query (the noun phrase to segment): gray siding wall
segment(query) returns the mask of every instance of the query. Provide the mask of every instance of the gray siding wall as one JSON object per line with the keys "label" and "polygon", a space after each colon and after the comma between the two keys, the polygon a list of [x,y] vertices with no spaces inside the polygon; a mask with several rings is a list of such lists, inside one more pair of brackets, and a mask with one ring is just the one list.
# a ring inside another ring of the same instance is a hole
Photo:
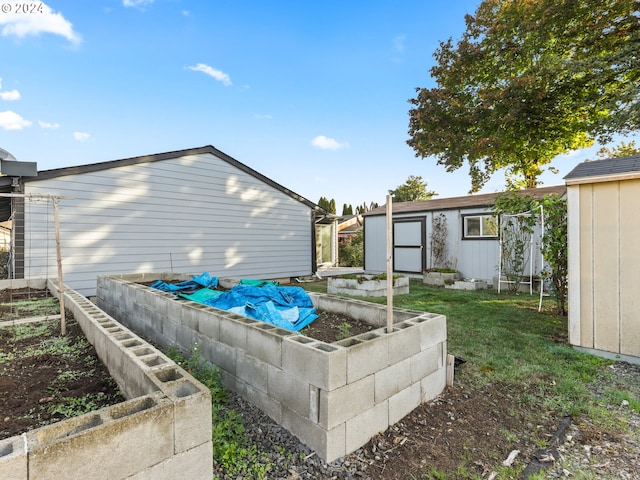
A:
{"label": "gray siding wall", "polygon": [[[216,276],[236,278],[279,278],[306,275],[312,273],[312,210],[303,203],[211,154],[203,154],[121,167],[26,183],[27,193],[72,196],[73,200],[60,200],[61,241],[65,284],[85,295],[94,295],[97,274],[135,273],[172,271],[197,274],[207,271]],[[25,269],[25,277],[56,275],[54,237],[26,233],[25,255],[35,258]],[[25,222],[27,228],[31,225],[53,224],[51,209],[33,208]]]}
{"label": "gray siding wall", "polygon": [[[489,239],[479,240],[470,239],[462,240],[462,215],[468,215],[490,213],[488,209],[477,208],[461,210],[446,210],[430,212],[417,212],[393,216],[394,220],[409,217],[423,216],[426,218],[427,240],[425,247],[427,268],[431,268],[430,238],[432,231],[432,222],[434,215],[444,214],[446,218],[448,237],[448,255],[452,267],[460,271],[464,278],[473,278],[493,282],[493,277],[497,276],[500,252],[498,241]],[[386,218],[382,216],[365,217],[365,269],[371,273],[386,272]],[[538,274],[540,270],[540,241],[538,233],[534,237],[534,273]]]}

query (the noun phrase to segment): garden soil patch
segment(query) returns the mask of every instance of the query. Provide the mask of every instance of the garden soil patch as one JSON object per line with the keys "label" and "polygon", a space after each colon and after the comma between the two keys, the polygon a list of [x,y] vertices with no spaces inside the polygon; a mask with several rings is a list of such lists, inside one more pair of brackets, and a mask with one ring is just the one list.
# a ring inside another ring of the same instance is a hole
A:
{"label": "garden soil patch", "polygon": [[[66,336],[60,338],[60,319],[0,328],[0,438],[7,438],[63,419],[125,401],[118,388],[86,339],[77,322],[67,312]],[[7,320],[7,311],[16,312],[4,304],[0,310],[0,320]]]}

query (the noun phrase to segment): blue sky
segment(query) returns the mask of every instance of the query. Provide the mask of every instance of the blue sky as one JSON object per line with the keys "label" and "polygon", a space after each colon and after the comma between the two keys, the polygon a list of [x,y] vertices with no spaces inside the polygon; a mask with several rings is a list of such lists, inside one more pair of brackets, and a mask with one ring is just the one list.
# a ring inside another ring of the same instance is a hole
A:
{"label": "blue sky", "polygon": [[[0,3],[0,146],[20,160],[37,162],[40,170],[126,158],[210,144],[315,203],[322,196],[335,199],[340,214],[343,204],[384,203],[387,192],[404,183],[410,175],[419,175],[442,197],[465,195],[471,186],[466,167],[449,174],[432,159],[417,159],[407,143],[409,101],[417,87],[434,87],[429,71],[439,41],[459,37],[464,30],[464,14],[475,12],[480,0],[307,1],[281,0],[87,0]],[[596,147],[557,158],[553,164],[561,173],[543,175],[544,185],[563,184],[562,177],[584,158],[595,158]],[[483,191],[490,192],[504,189],[504,177],[497,173]],[[29,3],[29,13],[18,13],[19,7]]]}

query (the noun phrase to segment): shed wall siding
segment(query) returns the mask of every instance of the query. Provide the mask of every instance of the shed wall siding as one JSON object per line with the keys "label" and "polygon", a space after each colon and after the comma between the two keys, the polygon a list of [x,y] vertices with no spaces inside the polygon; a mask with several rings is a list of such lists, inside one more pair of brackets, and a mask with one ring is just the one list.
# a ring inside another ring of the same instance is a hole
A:
{"label": "shed wall siding", "polygon": [[[570,294],[580,296],[578,313],[570,311],[569,325],[579,322],[579,344],[571,337],[572,343],[578,346],[618,354],[640,357],[640,323],[638,316],[640,301],[637,294],[638,272],[640,268],[640,223],[637,216],[637,206],[640,199],[640,180],[632,180],[585,184],[572,188],[579,188],[579,212],[572,211],[570,204],[571,215],[579,215],[579,270],[571,269],[570,275],[579,275],[579,291],[574,287]],[[570,238],[570,250],[573,242]]]}
{"label": "shed wall siding", "polygon": [[640,222],[638,218],[637,208],[640,203],[640,180],[620,182],[620,196],[619,200],[620,214],[620,235],[619,250],[621,254],[620,269],[620,329],[622,333],[620,340],[620,350],[622,354],[640,357],[640,297],[638,293],[638,282],[640,278]]}
{"label": "shed wall siding", "polygon": [[[74,196],[74,200],[61,200],[60,205],[60,218],[65,284],[84,294],[94,294],[97,274],[174,271],[196,273],[208,271],[213,275],[232,277],[274,278],[307,275],[312,272],[312,211],[308,206],[211,154],[202,154],[137,165],[123,166],[100,171],[27,183],[28,193]],[[51,247],[39,238],[26,236],[25,252]],[[37,276],[44,274],[35,264],[24,275]],[[48,267],[49,274],[55,273],[55,255],[51,255]],[[43,213],[33,212],[32,222],[44,221]]]}
{"label": "shed wall siding", "polygon": [[[443,213],[446,219],[448,244],[448,257],[452,267],[458,269],[464,277],[484,280],[491,283],[498,272],[499,254],[499,241],[491,239],[476,240],[472,239],[462,240],[462,215],[484,214],[492,212],[484,208],[469,208],[462,211],[457,209],[418,213],[394,215],[394,221],[409,217],[414,218],[422,216],[426,219],[426,243],[425,247],[427,268],[432,268],[430,237],[432,233],[432,225],[433,217]],[[386,271],[386,220],[384,216],[370,216],[365,218],[365,270],[374,273]],[[539,274],[540,268],[540,234],[536,232],[534,240],[534,274]],[[402,243],[402,239],[396,239],[396,244]]]}

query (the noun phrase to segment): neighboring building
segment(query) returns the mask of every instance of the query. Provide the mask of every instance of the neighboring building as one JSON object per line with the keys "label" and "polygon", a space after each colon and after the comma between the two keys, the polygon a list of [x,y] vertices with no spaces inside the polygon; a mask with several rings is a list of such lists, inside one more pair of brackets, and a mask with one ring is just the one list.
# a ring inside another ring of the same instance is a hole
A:
{"label": "neighboring building", "polygon": [[640,281],[640,217],[638,213],[640,202],[640,156],[584,162],[578,165],[565,177],[568,202],[569,286],[569,341],[574,346],[603,356],[640,363],[640,303],[638,292]]}
{"label": "neighboring building", "polygon": [[[393,271],[411,274],[421,274],[427,270],[439,266],[434,264],[431,253],[430,237],[432,233],[434,219],[446,219],[448,262],[450,267],[459,271],[463,277],[493,282],[493,277],[497,275],[500,252],[498,237],[498,226],[492,210],[498,193],[490,193],[392,204],[393,232]],[[375,273],[386,271],[386,206],[363,213],[364,223],[364,271]],[[566,186],[554,186],[518,191],[523,195],[539,198],[548,194],[564,195]],[[534,274],[538,274],[540,269],[539,255],[536,255],[533,267]]]}
{"label": "neighboring building", "polygon": [[[37,172],[37,177],[20,179],[20,187],[23,194],[73,197],[60,200],[60,223],[64,280],[68,286],[85,295],[94,295],[97,274],[171,271],[197,274],[206,271],[216,276],[234,278],[244,277],[277,279],[309,275],[315,272],[315,223],[318,206],[211,146],[190,149],[99,163]],[[51,210],[32,208],[30,200],[25,200],[23,213],[14,217],[17,238],[15,244],[14,278],[46,276],[54,277],[56,273],[55,241],[52,233],[38,235],[32,225],[53,232]],[[8,191],[15,179],[0,176],[0,191]],[[10,199],[1,198],[0,212]]]}

